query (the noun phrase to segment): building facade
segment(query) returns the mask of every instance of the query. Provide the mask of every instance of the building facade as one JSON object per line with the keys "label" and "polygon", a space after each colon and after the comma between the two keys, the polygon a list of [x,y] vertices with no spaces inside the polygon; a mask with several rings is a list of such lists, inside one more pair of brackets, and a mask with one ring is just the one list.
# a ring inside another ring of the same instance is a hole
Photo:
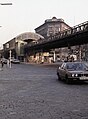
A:
{"label": "building facade", "polygon": [[3,45],[3,56],[8,59],[10,56],[10,50],[11,52],[11,57],[18,59],[21,61],[24,61],[25,57],[24,50],[24,46],[27,44],[31,44],[31,43],[36,41],[37,40],[41,38],[43,38],[43,37],[36,33],[30,32],[25,32],[27,33],[23,33],[17,36],[4,44]]}

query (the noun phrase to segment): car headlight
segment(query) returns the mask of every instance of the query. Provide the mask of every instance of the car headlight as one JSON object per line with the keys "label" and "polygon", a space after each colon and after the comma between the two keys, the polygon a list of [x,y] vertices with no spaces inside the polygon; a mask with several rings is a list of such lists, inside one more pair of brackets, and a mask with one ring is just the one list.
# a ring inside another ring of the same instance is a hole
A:
{"label": "car headlight", "polygon": [[76,74],[72,74],[72,77],[76,76],[74,75]]}
{"label": "car headlight", "polygon": [[76,78],[78,75],[79,74],[75,74]]}
{"label": "car headlight", "polygon": [[77,74],[72,74],[72,77],[77,77],[79,75]]}

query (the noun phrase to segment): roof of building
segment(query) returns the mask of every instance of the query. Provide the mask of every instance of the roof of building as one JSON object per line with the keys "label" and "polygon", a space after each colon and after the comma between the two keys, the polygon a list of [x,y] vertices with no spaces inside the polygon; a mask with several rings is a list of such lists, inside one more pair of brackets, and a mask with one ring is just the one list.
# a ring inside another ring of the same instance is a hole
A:
{"label": "roof of building", "polygon": [[35,41],[40,39],[44,39],[45,38],[41,35],[37,33],[31,32],[27,32],[23,33],[15,37],[16,39],[25,41],[28,40],[34,40]]}
{"label": "roof of building", "polygon": [[[37,33],[31,32],[26,32],[24,33],[23,33],[19,35],[18,35],[12,39],[5,43],[6,44],[13,40],[14,40],[21,41],[19,40],[24,41],[31,42],[32,41],[36,41],[40,39],[44,39],[45,38],[41,35]],[[3,45],[4,45],[4,44],[3,43]]]}
{"label": "roof of building", "polygon": [[46,18],[45,23],[48,22],[64,22],[64,20],[62,18],[58,19],[56,17],[52,17],[52,19],[47,19]]}
{"label": "roof of building", "polygon": [[49,23],[63,23],[70,28],[72,28],[67,24],[66,24],[62,18],[58,19],[56,17],[52,17],[52,19],[46,19],[44,23],[36,28],[34,29],[36,30]]}

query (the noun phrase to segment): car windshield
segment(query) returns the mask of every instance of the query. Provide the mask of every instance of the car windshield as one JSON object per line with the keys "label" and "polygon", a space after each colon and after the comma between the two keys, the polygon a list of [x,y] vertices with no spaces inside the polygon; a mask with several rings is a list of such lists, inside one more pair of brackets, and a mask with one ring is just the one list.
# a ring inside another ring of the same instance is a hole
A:
{"label": "car windshield", "polygon": [[85,64],[81,63],[67,63],[66,68],[66,69],[71,70],[77,70],[75,71],[80,70],[88,70],[87,66]]}

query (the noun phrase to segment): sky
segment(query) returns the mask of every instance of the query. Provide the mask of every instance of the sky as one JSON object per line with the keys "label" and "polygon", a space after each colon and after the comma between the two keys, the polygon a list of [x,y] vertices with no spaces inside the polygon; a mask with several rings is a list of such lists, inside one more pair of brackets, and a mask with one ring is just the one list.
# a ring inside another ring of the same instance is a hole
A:
{"label": "sky", "polygon": [[35,30],[34,29],[41,25],[45,22],[46,19],[50,19],[53,17],[60,18],[64,19],[64,20],[68,25],[73,26],[77,25],[78,24],[82,23],[86,21],[88,21],[88,0],[0,0],[0,3],[11,3],[13,4],[8,6],[4,5],[5,6],[0,5],[0,40],[0,48],[1,48],[3,44],[12,39],[18,35],[25,32],[35,32]]}

